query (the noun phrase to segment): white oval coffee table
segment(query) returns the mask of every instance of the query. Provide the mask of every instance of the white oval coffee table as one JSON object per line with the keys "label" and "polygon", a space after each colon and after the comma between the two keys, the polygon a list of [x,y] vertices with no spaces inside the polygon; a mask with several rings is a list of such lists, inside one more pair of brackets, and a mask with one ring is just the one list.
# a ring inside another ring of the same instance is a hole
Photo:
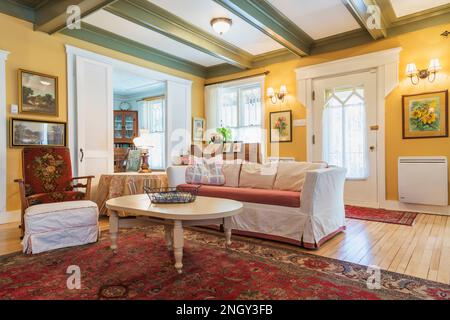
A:
{"label": "white oval coffee table", "polygon": [[153,222],[164,224],[165,228],[165,235],[166,243],[169,249],[173,248],[175,260],[175,267],[178,273],[182,273],[182,261],[184,241],[183,236],[183,227],[188,226],[198,226],[216,224],[223,225],[225,233],[226,241],[227,246],[231,244],[231,217],[235,215],[240,214],[243,210],[243,204],[237,201],[226,199],[205,197],[197,196],[196,200],[192,203],[180,204],[152,204],[146,194],[139,194],[114,198],[107,201],[105,206],[111,211],[109,219],[110,225],[111,249],[118,250],[117,241],[119,225],[119,220],[118,213],[123,211],[132,215],[162,219],[164,220],[150,220]]}

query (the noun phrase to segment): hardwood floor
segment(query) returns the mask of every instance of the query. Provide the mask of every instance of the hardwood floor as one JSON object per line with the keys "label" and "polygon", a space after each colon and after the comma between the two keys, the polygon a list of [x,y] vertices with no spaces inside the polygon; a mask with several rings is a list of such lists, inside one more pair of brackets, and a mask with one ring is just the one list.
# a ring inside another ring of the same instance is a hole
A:
{"label": "hardwood floor", "polygon": [[[443,216],[419,214],[413,227],[360,220],[347,219],[347,230],[343,233],[339,234],[325,244],[318,250],[301,250],[309,253],[365,265],[377,265],[382,269],[431,280],[450,284],[450,216]],[[0,256],[22,250],[19,239],[20,230],[17,224],[0,225]],[[108,220],[102,219],[100,224],[102,230],[108,230]]]}

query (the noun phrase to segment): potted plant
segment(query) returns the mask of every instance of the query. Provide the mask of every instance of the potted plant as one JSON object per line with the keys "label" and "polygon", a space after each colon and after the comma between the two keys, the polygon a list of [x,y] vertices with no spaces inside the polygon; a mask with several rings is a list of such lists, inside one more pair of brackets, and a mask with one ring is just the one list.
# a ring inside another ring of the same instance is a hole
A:
{"label": "potted plant", "polygon": [[231,140],[232,138],[232,133],[230,128],[220,127],[222,128],[217,128],[217,133],[221,134],[222,140],[221,142],[227,142]]}

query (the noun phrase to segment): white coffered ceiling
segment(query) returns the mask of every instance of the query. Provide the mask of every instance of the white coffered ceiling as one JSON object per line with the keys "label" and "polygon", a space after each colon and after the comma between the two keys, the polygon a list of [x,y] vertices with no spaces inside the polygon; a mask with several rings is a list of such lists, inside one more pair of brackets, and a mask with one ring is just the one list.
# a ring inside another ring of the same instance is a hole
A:
{"label": "white coffered ceiling", "polygon": [[103,10],[100,10],[83,19],[83,21],[100,28],[145,45],[162,51],[167,53],[190,61],[207,67],[223,63],[224,61],[183,44],[161,34],[143,27]]}
{"label": "white coffered ceiling", "polygon": [[282,46],[226,9],[212,0],[147,0],[157,5],[172,13],[207,32],[215,36],[218,36],[211,27],[210,22],[212,18],[219,17],[231,18],[233,23],[229,32],[219,37],[224,40],[254,55],[261,54],[283,48]]}
{"label": "white coffered ceiling", "polygon": [[[111,10],[99,10],[84,18],[83,21],[96,27],[171,55],[205,68],[230,63],[241,68],[248,68],[248,61],[259,58],[257,56],[288,48],[292,51],[285,43],[275,36],[263,26],[257,25],[242,15],[237,16],[238,12],[217,0],[146,0],[126,1],[120,0],[116,2],[131,6],[136,4],[140,11],[139,5],[148,5],[147,2],[162,9],[177,17],[170,19],[178,20],[175,24],[165,28],[170,29],[160,31],[158,21],[151,21],[151,14],[146,17],[152,26],[146,26]],[[357,15],[366,13],[356,13],[350,9],[352,0],[265,0],[278,12],[282,20],[287,22],[284,36],[291,30],[295,37],[302,31],[307,34],[302,36],[302,41],[306,41],[306,56],[308,53],[308,47],[314,42],[351,31],[366,31],[361,20],[357,21]],[[449,4],[450,0],[375,0],[385,4],[394,20],[432,8],[438,8],[443,5]],[[232,26],[228,33],[221,36],[215,33],[210,24],[211,18],[226,17],[232,19]],[[177,28],[184,29],[176,24],[191,25],[197,28],[199,33],[204,33],[197,38],[197,45],[189,45],[193,39],[180,37],[184,33],[170,34]],[[202,47],[204,38],[217,39],[214,48]],[[287,35],[288,40],[299,46],[298,38],[291,38]],[[243,56],[244,62],[237,59],[233,54]],[[296,30],[294,25],[302,30]],[[222,49],[226,47],[226,54]]]}
{"label": "white coffered ceiling", "polygon": [[397,17],[401,17],[419,12],[436,7],[443,5],[449,4],[450,0],[391,0],[391,4]]}
{"label": "white coffered ceiling", "polygon": [[315,40],[357,29],[361,29],[359,25],[349,12],[341,0],[294,0],[267,0],[274,6],[299,27]]}

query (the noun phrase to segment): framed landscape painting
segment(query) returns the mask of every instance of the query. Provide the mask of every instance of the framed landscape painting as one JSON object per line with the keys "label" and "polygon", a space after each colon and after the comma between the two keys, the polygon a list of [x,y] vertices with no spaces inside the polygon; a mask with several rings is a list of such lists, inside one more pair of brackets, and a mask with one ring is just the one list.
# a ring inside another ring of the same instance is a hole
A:
{"label": "framed landscape painting", "polygon": [[403,139],[431,138],[444,137],[448,137],[448,90],[444,91],[426,93],[410,95],[405,95],[402,97],[403,125]]}
{"label": "framed landscape painting", "polygon": [[21,113],[38,114],[43,115],[58,116],[58,79],[56,76],[52,76],[20,69],[18,74],[19,80],[19,108]]}
{"label": "framed landscape painting", "polygon": [[12,118],[10,124],[10,143],[11,147],[36,146],[66,146],[66,124],[60,122],[38,121]]}
{"label": "framed landscape painting", "polygon": [[292,142],[292,110],[286,110],[288,111],[272,112],[270,114],[270,142]]}

